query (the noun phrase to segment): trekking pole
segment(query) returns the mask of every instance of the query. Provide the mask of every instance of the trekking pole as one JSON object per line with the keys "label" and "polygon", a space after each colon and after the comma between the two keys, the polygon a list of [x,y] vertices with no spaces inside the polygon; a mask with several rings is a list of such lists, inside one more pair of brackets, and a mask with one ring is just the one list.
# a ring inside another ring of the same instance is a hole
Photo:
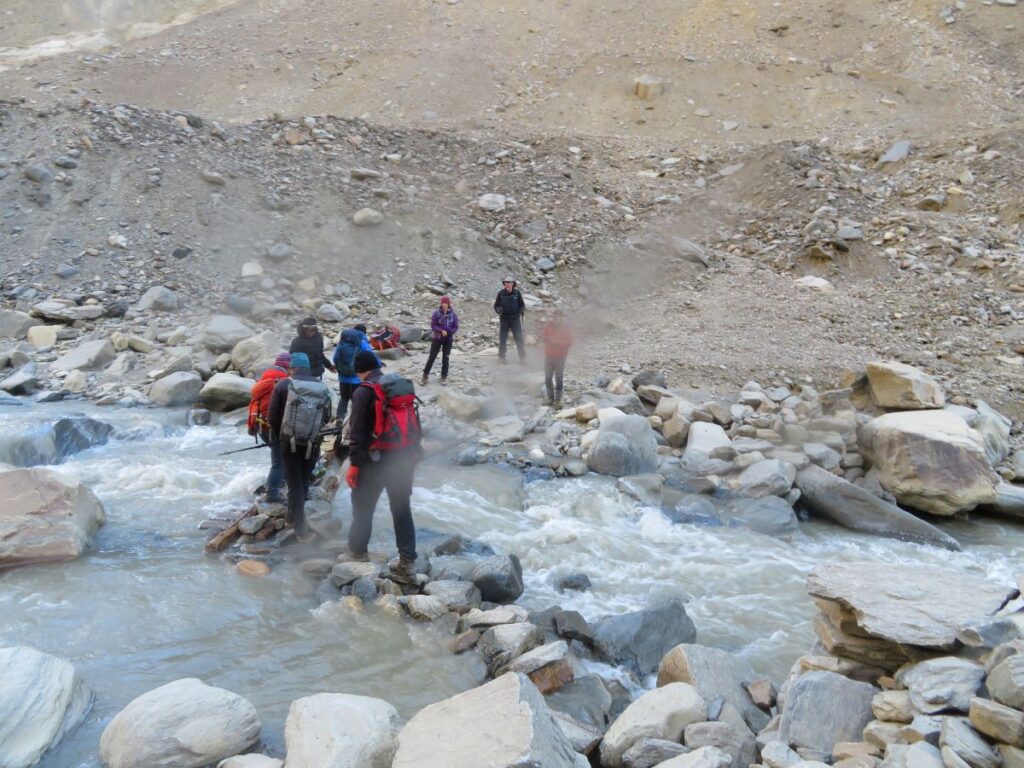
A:
{"label": "trekking pole", "polygon": [[[280,439],[244,448],[233,450],[216,454],[218,456],[225,456],[272,446],[281,442]],[[317,434],[316,438],[320,439],[334,435],[341,435],[341,426],[324,430]]]}

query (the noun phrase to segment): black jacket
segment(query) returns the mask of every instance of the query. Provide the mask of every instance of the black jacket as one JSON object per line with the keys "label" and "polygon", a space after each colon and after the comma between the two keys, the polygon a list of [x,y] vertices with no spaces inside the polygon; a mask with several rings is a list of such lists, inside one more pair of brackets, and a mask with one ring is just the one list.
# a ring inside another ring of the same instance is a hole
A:
{"label": "black jacket", "polygon": [[521,293],[516,287],[510,292],[506,292],[503,287],[497,294],[494,304],[494,309],[502,318],[513,318],[525,314],[526,306]]}
{"label": "black jacket", "polygon": [[[350,452],[349,456],[352,466],[361,467],[371,462],[370,446],[374,439],[373,432],[375,425],[375,411],[376,395],[371,388],[360,385],[355,387],[351,400],[349,413],[350,439]],[[378,369],[370,373],[366,381],[372,383],[379,382],[382,377],[382,372]]]}
{"label": "black jacket", "polygon": [[289,382],[293,379],[301,381],[319,381],[319,378],[299,369],[289,378],[284,378],[278,381],[272,392],[269,405],[268,421],[271,433],[272,439],[276,440],[280,434],[285,408],[287,402]]}
{"label": "black jacket", "polygon": [[289,352],[294,353],[299,352],[304,353],[308,356],[310,363],[310,370],[313,376],[319,380],[322,376],[325,369],[333,365],[324,352],[324,340],[319,331],[312,336],[306,336],[300,324],[298,328],[298,334],[291,342]]}

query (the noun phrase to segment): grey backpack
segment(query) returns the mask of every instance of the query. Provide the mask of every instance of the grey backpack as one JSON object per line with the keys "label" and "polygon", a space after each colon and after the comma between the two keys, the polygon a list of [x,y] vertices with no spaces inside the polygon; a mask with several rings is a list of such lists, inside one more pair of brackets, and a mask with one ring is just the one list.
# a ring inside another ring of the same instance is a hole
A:
{"label": "grey backpack", "polygon": [[307,459],[312,453],[313,447],[317,444],[319,433],[331,419],[332,403],[330,391],[326,385],[319,381],[307,381],[291,379],[288,386],[288,393],[282,420],[280,437],[282,441],[290,443],[291,451],[295,453],[297,445],[307,445],[306,455]]}

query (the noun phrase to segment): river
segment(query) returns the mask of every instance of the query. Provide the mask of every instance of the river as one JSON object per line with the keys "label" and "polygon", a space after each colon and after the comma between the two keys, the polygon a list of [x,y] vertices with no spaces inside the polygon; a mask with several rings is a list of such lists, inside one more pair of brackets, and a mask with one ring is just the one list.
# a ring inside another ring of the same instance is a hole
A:
{"label": "river", "polygon": [[[177,678],[195,676],[243,695],[258,707],[268,750],[283,753],[283,721],[292,699],[332,690],[379,697],[392,702],[406,718],[424,705],[479,684],[485,670],[474,654],[450,656],[433,628],[369,612],[358,617],[339,609],[315,611],[314,582],[288,560],[263,579],[242,578],[227,561],[203,553],[205,533],[196,526],[212,514],[241,508],[264,475],[266,455],[258,450],[219,458],[216,453],[248,444],[243,431],[234,426],[187,427],[182,411],[101,408],[58,404],[0,408],[0,435],[19,435],[48,419],[77,411],[114,425],[118,436],[105,445],[74,455],[57,469],[93,487],[109,513],[90,553],[75,562],[17,569],[0,574],[0,644],[25,644],[72,660],[98,697],[86,722],[40,763],[44,768],[99,767],[98,740],[105,723],[134,697]],[[794,660],[812,645],[813,604],[804,591],[805,574],[817,563],[873,559],[911,563],[934,563],[983,573],[1011,584],[1024,554],[1024,528],[985,518],[942,524],[966,549],[957,553],[859,535],[820,522],[806,523],[790,542],[744,531],[671,524],[662,514],[619,494],[613,481],[594,477],[523,484],[519,475],[492,467],[463,469],[439,462],[421,467],[414,496],[414,511],[418,526],[476,537],[522,558],[527,590],[520,603],[535,609],[557,603],[589,618],[639,608],[661,597],[682,596],[698,629],[698,641],[735,651],[780,684]],[[555,577],[574,570],[587,572],[595,584],[589,592],[558,594]],[[388,514],[379,511],[372,548],[390,549],[393,536]],[[348,526],[349,498],[343,491],[335,501],[335,514]]]}

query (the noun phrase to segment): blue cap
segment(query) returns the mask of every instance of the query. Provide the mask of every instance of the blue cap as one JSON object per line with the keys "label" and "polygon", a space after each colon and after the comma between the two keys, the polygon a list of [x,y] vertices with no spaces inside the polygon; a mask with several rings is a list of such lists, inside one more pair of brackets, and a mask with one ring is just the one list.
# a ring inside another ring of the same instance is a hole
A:
{"label": "blue cap", "polygon": [[300,353],[292,353],[290,359],[290,364],[292,368],[310,368],[310,362],[307,354],[299,352]]}

